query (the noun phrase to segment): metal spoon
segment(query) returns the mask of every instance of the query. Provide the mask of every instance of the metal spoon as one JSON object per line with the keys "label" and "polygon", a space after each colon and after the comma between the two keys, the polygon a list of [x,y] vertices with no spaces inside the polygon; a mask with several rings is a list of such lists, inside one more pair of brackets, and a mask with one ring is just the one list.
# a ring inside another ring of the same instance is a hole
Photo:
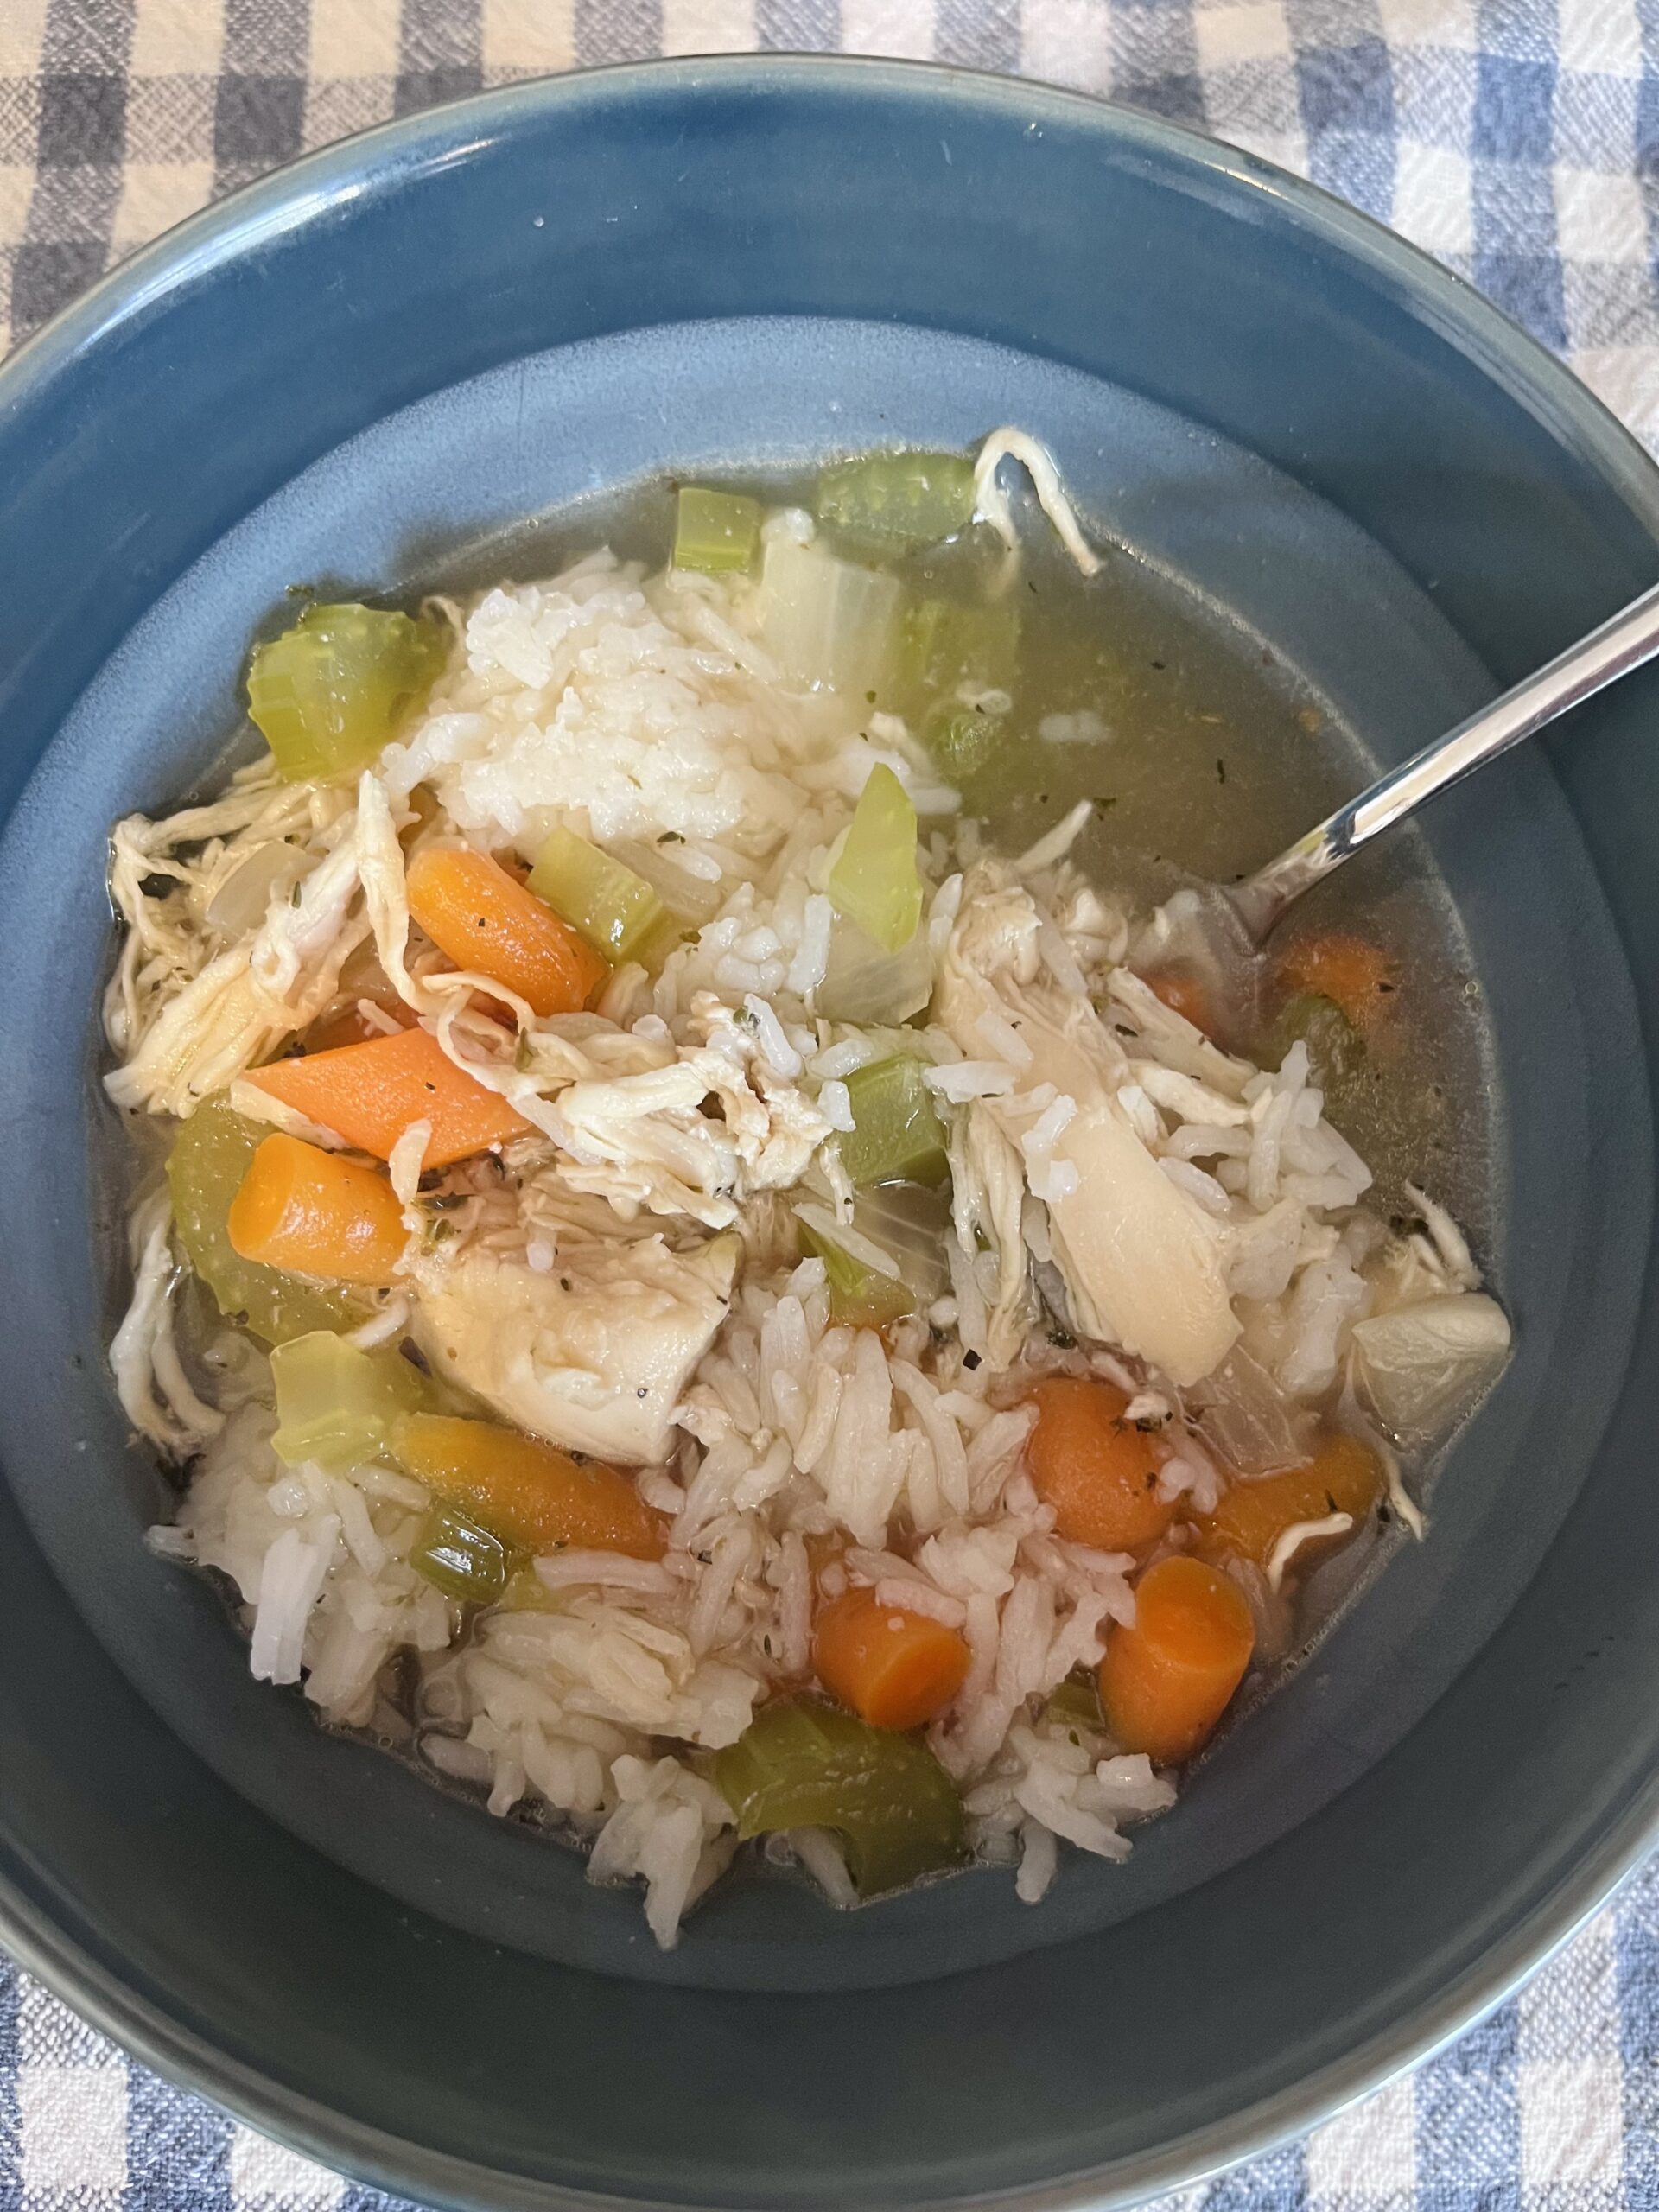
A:
{"label": "metal spoon", "polygon": [[1297,899],[1420,806],[1659,653],[1659,588],[1657,584],[1567,651],[1340,807],[1281,855],[1239,884],[1223,887],[1223,895],[1242,922],[1252,945],[1261,945]]}

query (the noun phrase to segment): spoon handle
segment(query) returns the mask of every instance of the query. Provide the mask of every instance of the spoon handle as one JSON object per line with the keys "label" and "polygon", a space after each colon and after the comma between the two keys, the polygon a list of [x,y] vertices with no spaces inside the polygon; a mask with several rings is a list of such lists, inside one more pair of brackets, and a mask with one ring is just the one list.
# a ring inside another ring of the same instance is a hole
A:
{"label": "spoon handle", "polygon": [[1654,586],[1576,645],[1377,781],[1228,893],[1254,942],[1262,942],[1293,901],[1421,804],[1659,653],[1659,585]]}

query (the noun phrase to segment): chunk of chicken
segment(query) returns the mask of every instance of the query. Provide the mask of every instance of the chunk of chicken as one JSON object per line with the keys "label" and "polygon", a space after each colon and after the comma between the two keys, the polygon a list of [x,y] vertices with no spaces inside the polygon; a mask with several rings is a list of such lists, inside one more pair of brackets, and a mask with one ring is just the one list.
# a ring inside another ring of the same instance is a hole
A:
{"label": "chunk of chicken", "polygon": [[1184,1389],[1212,1371],[1240,1333],[1224,1278],[1224,1242],[1215,1223],[1166,1178],[1116,1102],[1116,1091],[1127,1070],[1122,1054],[1088,1002],[1039,981],[1039,916],[1027,894],[985,865],[969,881],[936,994],[936,1013],[967,1057],[982,1057],[1002,1024],[1011,1023],[1031,1056],[1019,1073],[1020,1092],[988,1102],[988,1109],[1015,1144],[1032,1120],[1020,1096],[1047,1084],[1075,1107],[1050,1156],[1077,1171],[1072,1189],[1047,1199],[1051,1243],[1077,1324],[1085,1334],[1140,1356]]}
{"label": "chunk of chicken", "polygon": [[661,1237],[562,1244],[550,1273],[477,1244],[464,1248],[452,1259],[428,1255],[415,1264],[415,1335],[437,1374],[480,1398],[506,1420],[563,1446],[623,1464],[650,1465],[668,1458],[672,1414],[688,1380],[726,1315],[740,1250],[738,1238],[723,1235],[686,1254],[671,1251]]}

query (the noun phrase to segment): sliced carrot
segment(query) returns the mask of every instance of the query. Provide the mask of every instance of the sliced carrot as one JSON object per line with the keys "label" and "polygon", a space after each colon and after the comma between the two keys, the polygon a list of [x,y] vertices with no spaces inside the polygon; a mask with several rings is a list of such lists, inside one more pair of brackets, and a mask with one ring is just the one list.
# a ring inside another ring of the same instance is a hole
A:
{"label": "sliced carrot", "polygon": [[1191,1757],[1212,1732],[1244,1675],[1254,1650],[1254,1628],[1249,1607],[1241,1590],[1220,1572],[1194,1558],[1173,1554],[1157,1562],[1142,1574],[1135,1588],[1135,1622],[1111,1628],[1098,1672],[1099,1696],[1109,1731],[1126,1752],[1143,1752],[1160,1764],[1176,1764]]}
{"label": "sliced carrot", "polygon": [[1148,976],[1144,979],[1156,997],[1166,1007],[1184,1018],[1207,1036],[1214,1036],[1214,1011],[1207,988],[1196,976],[1180,970],[1166,970]]}
{"label": "sliced carrot", "polygon": [[527,1001],[538,1016],[581,1011],[611,972],[602,957],[549,907],[492,858],[467,849],[428,849],[418,855],[406,874],[410,914],[430,939],[458,966],[499,982]]}
{"label": "sliced carrot", "polygon": [[430,1032],[417,1027],[398,1033],[271,1064],[251,1071],[246,1079],[360,1150],[386,1160],[408,1126],[424,1119],[432,1124],[423,1164],[428,1170],[446,1166],[524,1131],[530,1126],[506,1102],[454,1065]]}
{"label": "sliced carrot", "polygon": [[1279,979],[1288,991],[1306,991],[1334,1001],[1356,1031],[1364,1033],[1389,1010],[1389,1000],[1397,987],[1397,971],[1392,957],[1376,944],[1351,933],[1335,932],[1293,943],[1281,955],[1278,964]]}
{"label": "sliced carrot", "polygon": [[494,1423],[435,1414],[412,1414],[397,1423],[391,1440],[394,1458],[442,1501],[462,1507],[505,1542],[540,1556],[567,1549],[611,1551],[645,1560],[659,1560],[667,1547],[664,1525],[625,1476],[603,1463],[577,1461],[555,1446]]}
{"label": "sliced carrot", "polygon": [[923,1726],[951,1701],[965,1680],[971,1660],[968,1644],[957,1631],[933,1618],[877,1601],[874,1590],[861,1586],[820,1607],[815,1624],[812,1663],[822,1683],[839,1700],[872,1726],[904,1731]]}
{"label": "sliced carrot", "polygon": [[[1362,1441],[1344,1433],[1327,1437],[1309,1464],[1264,1478],[1235,1480],[1213,1512],[1194,1517],[1201,1548],[1210,1558],[1239,1557],[1265,1567],[1280,1537],[1296,1523],[1323,1519],[1338,1512],[1350,1515],[1357,1528],[1370,1514],[1382,1487],[1383,1472],[1376,1454]],[[1343,1536],[1311,1540],[1294,1554],[1298,1567],[1306,1567],[1347,1539]]]}
{"label": "sliced carrot", "polygon": [[1052,1375],[1038,1383],[1033,1395],[1039,1414],[1027,1449],[1030,1474],[1039,1496],[1056,1510],[1056,1532],[1068,1540],[1107,1550],[1133,1550],[1161,1536],[1173,1521],[1175,1507],[1160,1499],[1156,1488],[1162,1455],[1151,1435],[1123,1420],[1128,1401],[1116,1386],[1099,1379]]}
{"label": "sliced carrot", "polygon": [[261,1141],[227,1211],[226,1232],[232,1249],[242,1259],[324,1280],[374,1285],[389,1284],[408,1240],[399,1203],[385,1175],[288,1135],[276,1132]]}

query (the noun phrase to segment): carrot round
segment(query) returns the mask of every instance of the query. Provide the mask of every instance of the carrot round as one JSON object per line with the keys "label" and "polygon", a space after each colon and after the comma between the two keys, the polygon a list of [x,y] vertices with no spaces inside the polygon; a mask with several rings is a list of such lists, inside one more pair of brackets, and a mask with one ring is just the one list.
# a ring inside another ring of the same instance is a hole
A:
{"label": "carrot round", "polygon": [[499,982],[527,1001],[538,1016],[581,1011],[611,972],[603,958],[545,904],[493,859],[468,849],[429,849],[418,855],[406,874],[410,914],[430,939],[459,967]]}
{"label": "carrot round", "polygon": [[1389,955],[1374,943],[1351,933],[1333,932],[1294,943],[1285,949],[1277,963],[1280,979],[1287,990],[1312,992],[1336,1003],[1354,1029],[1364,1034],[1389,1011],[1390,999],[1398,986],[1395,965]]}
{"label": "carrot round", "polygon": [[398,1421],[390,1439],[393,1456],[441,1500],[462,1507],[511,1546],[543,1556],[564,1549],[610,1551],[644,1560],[659,1560],[667,1548],[663,1524],[625,1476],[602,1463],[578,1461],[552,1445],[494,1423],[436,1414],[413,1414]]}
{"label": "carrot round", "polygon": [[226,1231],[232,1248],[244,1260],[325,1280],[372,1285],[389,1284],[407,1240],[400,1205],[387,1179],[372,1169],[285,1134],[275,1133],[262,1140],[227,1211]]}
{"label": "carrot round", "polygon": [[813,1649],[814,1669],[823,1686],[868,1723],[878,1726],[904,1731],[923,1726],[951,1701],[965,1680],[970,1662],[969,1649],[959,1633],[933,1618],[878,1602],[873,1588],[855,1588],[821,1606],[816,1618]]}
{"label": "carrot round", "polygon": [[431,1033],[419,1027],[358,1044],[272,1063],[251,1071],[245,1079],[357,1147],[385,1160],[409,1125],[425,1119],[432,1125],[423,1166],[439,1168],[518,1135],[531,1125],[503,1099],[454,1065]]}
{"label": "carrot round", "polygon": [[[1320,1520],[1338,1512],[1348,1514],[1357,1527],[1371,1511],[1382,1485],[1382,1471],[1376,1454],[1360,1440],[1338,1433],[1326,1439],[1309,1464],[1264,1478],[1236,1479],[1213,1511],[1193,1518],[1203,1551],[1211,1557],[1239,1557],[1265,1567],[1281,1535],[1298,1522]],[[1299,1567],[1305,1567],[1347,1539],[1336,1536],[1311,1540],[1294,1554]]]}
{"label": "carrot round", "polygon": [[1184,971],[1165,970],[1144,978],[1155,996],[1166,1006],[1209,1037],[1214,1035],[1214,1012],[1207,989],[1197,976]]}
{"label": "carrot round", "polygon": [[1254,1651],[1254,1629],[1249,1606],[1239,1588],[1216,1569],[1195,1559],[1175,1554],[1154,1563],[1135,1584],[1135,1624],[1111,1628],[1097,1675],[1101,1707],[1109,1732],[1126,1752],[1143,1752],[1159,1764],[1176,1764],[1191,1757],[1211,1733],[1242,1680]]}
{"label": "carrot round", "polygon": [[1134,1549],[1155,1541],[1170,1526],[1176,1508],[1159,1498],[1156,1487],[1162,1455],[1150,1435],[1123,1419],[1128,1402],[1122,1392],[1105,1380],[1052,1375],[1039,1382],[1033,1394],[1039,1417],[1027,1449],[1030,1474],[1039,1496],[1055,1509],[1057,1533],[1065,1539],[1109,1551]]}

